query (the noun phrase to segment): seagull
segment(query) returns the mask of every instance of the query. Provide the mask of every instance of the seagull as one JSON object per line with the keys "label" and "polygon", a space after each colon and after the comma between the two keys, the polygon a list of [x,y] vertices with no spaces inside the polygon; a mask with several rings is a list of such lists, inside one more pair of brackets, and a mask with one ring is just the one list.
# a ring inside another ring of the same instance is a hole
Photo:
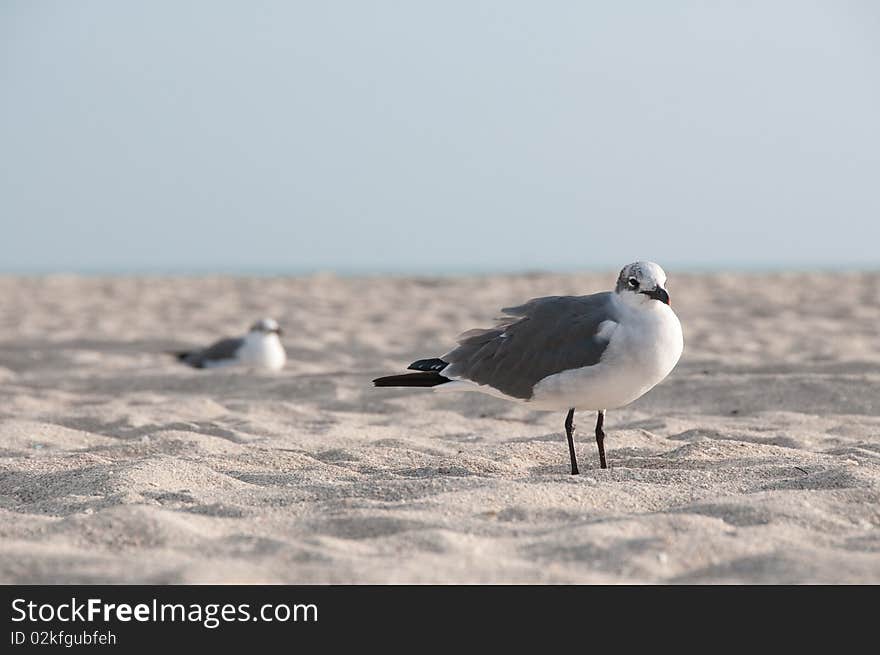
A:
{"label": "seagull", "polygon": [[286,352],[279,338],[282,331],[275,319],[265,318],[253,324],[247,334],[242,337],[222,339],[203,349],[173,352],[178,360],[195,368],[213,368],[234,365],[241,365],[272,370],[280,370],[286,364]]}
{"label": "seagull", "polygon": [[579,474],[574,443],[574,409],[598,411],[595,433],[601,469],[607,468],[604,446],[604,418],[607,410],[622,407],[636,400],[668,376],[678,362],[684,346],[680,322],[671,308],[664,271],[656,262],[638,261],[621,269],[614,291],[582,296],[551,296],[532,299],[522,305],[502,309],[504,314],[495,328],[470,330],[458,337],[458,346],[440,358],[418,360],[407,367],[416,372],[373,379],[375,387],[437,387],[443,384],[443,390],[472,390],[523,403],[533,409],[551,411],[568,409],[564,425],[569,447],[572,475]]}

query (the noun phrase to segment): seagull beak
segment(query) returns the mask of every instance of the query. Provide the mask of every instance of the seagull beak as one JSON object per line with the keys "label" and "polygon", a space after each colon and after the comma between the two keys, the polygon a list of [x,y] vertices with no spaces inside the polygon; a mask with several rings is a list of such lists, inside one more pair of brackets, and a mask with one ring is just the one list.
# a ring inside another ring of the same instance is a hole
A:
{"label": "seagull beak", "polygon": [[642,291],[641,293],[647,295],[651,298],[662,302],[667,305],[671,305],[670,298],[668,292],[663,288],[658,286],[653,289],[648,291]]}
{"label": "seagull beak", "polygon": [[280,337],[283,333],[282,329],[279,327],[272,331]]}

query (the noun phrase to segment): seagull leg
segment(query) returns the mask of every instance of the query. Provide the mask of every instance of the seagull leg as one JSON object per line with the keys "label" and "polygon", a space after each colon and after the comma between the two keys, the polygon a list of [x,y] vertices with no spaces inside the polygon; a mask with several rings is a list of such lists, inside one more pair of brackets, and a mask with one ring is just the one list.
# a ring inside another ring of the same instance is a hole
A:
{"label": "seagull leg", "polygon": [[568,413],[565,422],[565,427],[571,459],[571,474],[575,476],[579,474],[573,436],[575,427],[573,423],[573,420],[575,409],[571,408]]}
{"label": "seagull leg", "polygon": [[604,419],[605,411],[601,409],[598,413],[597,421],[595,430],[596,440],[599,452],[600,462],[600,468],[605,469],[607,468],[604,446],[604,440],[605,434],[603,430]]}

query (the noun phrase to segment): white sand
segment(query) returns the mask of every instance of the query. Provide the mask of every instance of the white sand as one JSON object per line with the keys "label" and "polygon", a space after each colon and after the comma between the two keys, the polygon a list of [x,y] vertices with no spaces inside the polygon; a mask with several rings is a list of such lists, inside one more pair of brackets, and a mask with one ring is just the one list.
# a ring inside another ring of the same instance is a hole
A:
{"label": "white sand", "polygon": [[[685,354],[670,379],[628,408],[610,412],[606,424],[610,470],[598,470],[591,414],[578,414],[581,476],[569,476],[562,414],[543,413],[480,395],[371,388],[371,377],[401,371],[413,359],[442,354],[466,328],[489,325],[499,307],[551,293],[587,293],[609,287],[615,275],[537,275],[439,280],[318,276],[296,279],[0,278],[0,583],[407,582],[880,582],[880,274],[819,275],[677,275],[671,270],[670,293],[685,330]],[[190,370],[161,354],[165,348],[202,344],[220,335],[238,333],[263,314],[277,317],[285,327],[290,364],[279,374]]]}

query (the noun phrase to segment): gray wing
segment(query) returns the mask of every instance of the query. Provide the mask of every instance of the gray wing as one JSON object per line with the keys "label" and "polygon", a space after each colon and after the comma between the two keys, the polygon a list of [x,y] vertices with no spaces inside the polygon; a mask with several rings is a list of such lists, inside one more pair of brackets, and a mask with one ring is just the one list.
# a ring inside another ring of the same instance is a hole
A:
{"label": "gray wing", "polygon": [[201,368],[205,366],[207,362],[222,360],[234,359],[237,352],[244,343],[244,338],[227,338],[219,341],[204,349],[183,354],[181,360],[188,364],[197,368]]}
{"label": "gray wing", "polygon": [[609,341],[597,334],[604,320],[618,320],[610,292],[584,296],[556,296],[533,299],[523,305],[504,309],[505,316],[495,328],[468,331],[459,337],[459,346],[441,358],[450,365],[442,370],[442,375],[463,378],[481,384],[488,385],[510,396],[527,399],[532,396],[533,387],[544,377],[570,369],[594,365],[599,361]]}

